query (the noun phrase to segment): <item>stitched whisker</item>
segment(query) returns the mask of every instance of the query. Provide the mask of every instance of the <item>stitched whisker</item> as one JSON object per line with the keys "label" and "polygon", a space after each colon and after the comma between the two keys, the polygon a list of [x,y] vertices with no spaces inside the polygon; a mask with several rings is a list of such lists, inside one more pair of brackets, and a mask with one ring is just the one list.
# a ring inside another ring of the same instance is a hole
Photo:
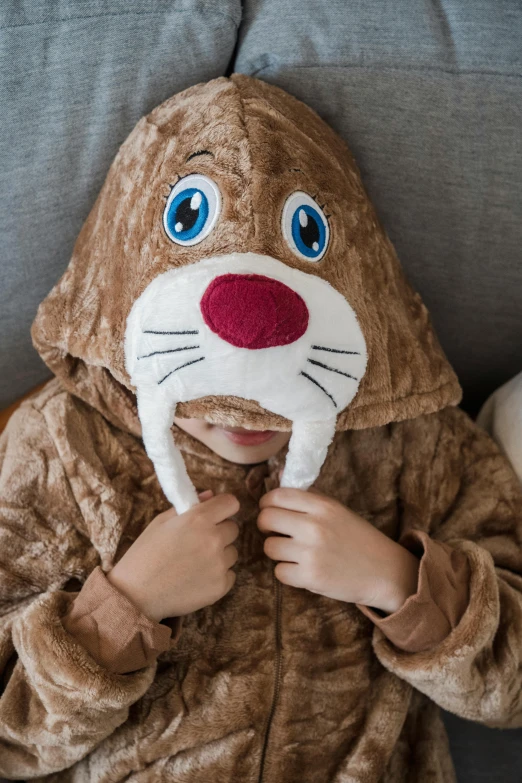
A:
{"label": "stitched whisker", "polygon": [[353,355],[360,355],[360,352],[343,350],[331,348],[329,347],[316,345],[312,345],[311,348],[317,350],[321,350],[330,352],[335,353]]}
{"label": "stitched whisker", "polygon": [[201,347],[198,345],[191,346],[187,346],[166,350],[159,351],[155,351],[146,355],[138,356],[138,360],[151,357],[157,355],[164,354],[168,354],[181,351],[195,349]]}
{"label": "stitched whisker", "polygon": [[307,361],[317,366],[322,368],[342,375],[356,381],[359,380],[352,375],[336,368],[330,367],[322,363],[312,359],[307,359]]}
{"label": "stitched whisker", "polygon": [[165,381],[166,379],[179,370],[191,365],[199,362],[205,359],[205,357],[200,357],[200,358],[190,361],[182,365],[177,367],[171,371],[166,375],[159,381],[158,380],[158,385],[159,385]]}
{"label": "stitched whisker", "polygon": [[198,334],[200,330],[194,330],[172,331],[163,331],[147,330],[143,330],[143,334],[169,335],[179,335]]}
{"label": "stitched whisker", "polygon": [[332,402],[336,408],[338,407],[337,403],[331,394],[315,379],[303,371],[299,373],[306,378],[319,388]]}

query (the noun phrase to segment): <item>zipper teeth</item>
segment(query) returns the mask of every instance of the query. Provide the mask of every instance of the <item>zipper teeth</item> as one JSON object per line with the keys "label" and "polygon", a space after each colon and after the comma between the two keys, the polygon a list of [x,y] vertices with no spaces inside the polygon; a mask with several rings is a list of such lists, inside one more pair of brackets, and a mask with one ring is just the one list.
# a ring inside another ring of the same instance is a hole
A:
{"label": "zipper teeth", "polygon": [[275,672],[274,688],[271,706],[267,721],[263,745],[258,783],[262,783],[269,737],[273,718],[280,690],[282,676],[281,643],[281,604],[282,600],[281,585],[275,576],[275,565],[274,563],[273,580],[275,585],[276,601],[275,635],[276,641]]}

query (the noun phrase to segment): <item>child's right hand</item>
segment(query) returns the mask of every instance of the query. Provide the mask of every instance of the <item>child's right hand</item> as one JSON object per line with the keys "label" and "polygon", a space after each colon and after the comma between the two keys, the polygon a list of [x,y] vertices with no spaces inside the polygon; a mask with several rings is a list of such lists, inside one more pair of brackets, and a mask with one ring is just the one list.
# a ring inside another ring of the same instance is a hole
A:
{"label": "child's right hand", "polygon": [[232,494],[223,494],[212,497],[208,491],[200,494],[201,503],[178,516],[173,508],[156,516],[106,576],[109,581],[151,619],[159,621],[165,618],[184,615],[216,602],[230,590],[235,581],[235,574],[231,569],[238,557],[237,549],[232,543],[240,533],[237,523],[228,518],[239,510],[239,502]]}

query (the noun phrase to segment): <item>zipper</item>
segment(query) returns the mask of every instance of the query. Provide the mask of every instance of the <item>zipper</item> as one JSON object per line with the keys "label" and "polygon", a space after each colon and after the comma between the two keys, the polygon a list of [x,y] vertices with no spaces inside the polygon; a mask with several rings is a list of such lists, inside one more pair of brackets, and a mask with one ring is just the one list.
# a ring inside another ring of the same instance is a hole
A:
{"label": "zipper", "polygon": [[275,576],[275,562],[273,565],[272,577],[275,588],[275,601],[276,605],[275,622],[275,632],[274,687],[272,701],[266,725],[259,772],[258,783],[262,783],[263,779],[269,738],[273,719],[280,693],[282,677],[282,657],[281,624],[282,590],[282,585]]}

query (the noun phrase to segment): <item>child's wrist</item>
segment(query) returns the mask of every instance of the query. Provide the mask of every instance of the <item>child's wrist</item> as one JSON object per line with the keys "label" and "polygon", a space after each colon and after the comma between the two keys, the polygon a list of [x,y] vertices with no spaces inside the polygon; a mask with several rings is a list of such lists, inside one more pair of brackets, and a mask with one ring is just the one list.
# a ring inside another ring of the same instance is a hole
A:
{"label": "child's wrist", "polygon": [[388,569],[381,577],[381,586],[377,598],[372,598],[372,606],[387,614],[393,614],[401,608],[409,597],[417,592],[418,580],[418,574],[420,562],[418,558],[402,546],[394,542],[393,554],[388,561]]}
{"label": "child's wrist", "polygon": [[113,567],[106,575],[107,580],[141,612],[151,620],[159,623],[163,618],[151,606],[147,604],[138,597],[126,579],[122,577],[120,573]]}

